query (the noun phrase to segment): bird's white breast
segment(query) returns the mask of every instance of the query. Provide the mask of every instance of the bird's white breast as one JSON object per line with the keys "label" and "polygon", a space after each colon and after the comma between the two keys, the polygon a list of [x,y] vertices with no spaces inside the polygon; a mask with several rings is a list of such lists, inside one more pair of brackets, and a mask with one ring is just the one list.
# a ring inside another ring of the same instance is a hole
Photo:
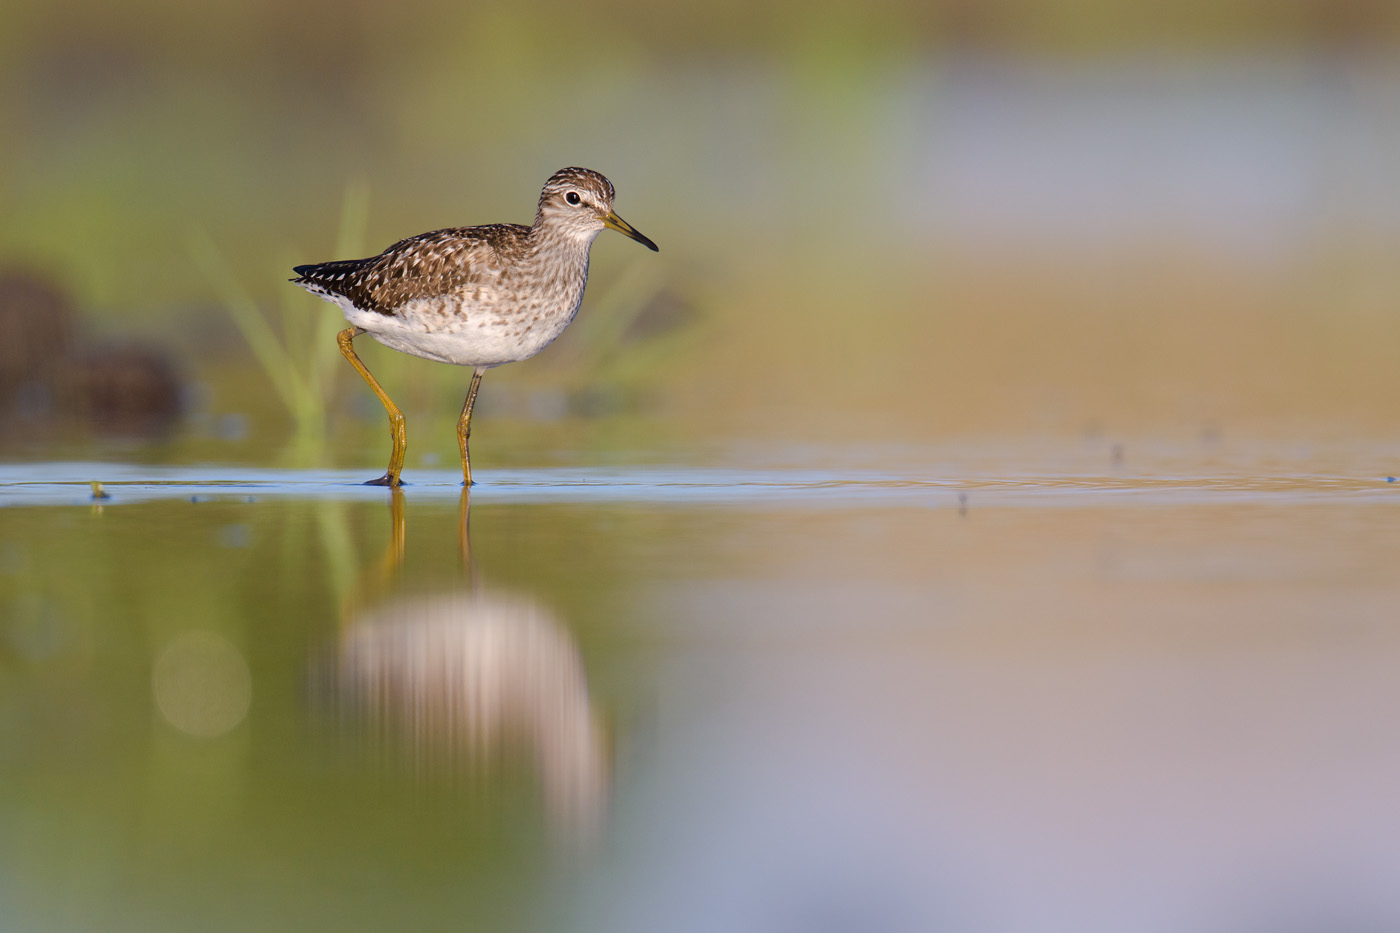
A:
{"label": "bird's white breast", "polygon": [[349,322],[367,331],[376,341],[395,350],[435,361],[471,367],[488,368],[532,357],[559,336],[576,315],[583,293],[579,288],[571,306],[539,299],[510,304],[512,311],[505,313],[498,302],[477,302],[446,296],[418,299],[405,303],[392,316],[359,309],[346,299],[336,300]]}

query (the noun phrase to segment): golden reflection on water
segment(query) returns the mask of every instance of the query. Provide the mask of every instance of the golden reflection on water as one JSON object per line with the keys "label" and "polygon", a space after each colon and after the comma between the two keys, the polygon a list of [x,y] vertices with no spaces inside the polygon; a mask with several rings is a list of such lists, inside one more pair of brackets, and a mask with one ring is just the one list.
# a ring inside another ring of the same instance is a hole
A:
{"label": "golden reflection on water", "polygon": [[357,721],[367,721],[374,736],[417,768],[458,778],[469,777],[519,749],[529,753],[552,823],[564,834],[587,837],[598,827],[607,797],[608,771],[605,735],[592,705],[579,649],[566,626],[532,597],[483,585],[471,561],[468,490],[463,489],[459,509],[458,540],[466,581],[461,588],[424,594],[404,592],[399,575],[407,548],[403,492],[392,490],[392,534],[378,568],[347,601],[335,656],[335,682],[343,713]]}

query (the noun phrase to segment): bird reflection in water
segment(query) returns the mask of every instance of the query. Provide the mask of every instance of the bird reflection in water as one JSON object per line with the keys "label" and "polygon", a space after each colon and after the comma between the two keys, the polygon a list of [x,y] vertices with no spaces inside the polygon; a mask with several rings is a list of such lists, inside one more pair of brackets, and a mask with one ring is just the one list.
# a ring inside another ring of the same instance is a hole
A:
{"label": "bird reflection in water", "polygon": [[[455,776],[482,771],[515,749],[527,749],[534,764],[553,826],[570,837],[587,839],[598,826],[605,803],[608,778],[604,735],[592,707],[580,654],[570,632],[549,611],[527,596],[481,586],[472,564],[469,531],[469,490],[463,489],[459,513],[459,547],[469,583],[463,591],[382,598],[359,590],[347,605],[335,659],[336,691],[346,715],[368,720],[377,737],[404,753],[416,767]],[[371,575],[370,589],[392,589],[403,559],[406,539],[403,492],[391,491],[392,536],[377,578]]]}

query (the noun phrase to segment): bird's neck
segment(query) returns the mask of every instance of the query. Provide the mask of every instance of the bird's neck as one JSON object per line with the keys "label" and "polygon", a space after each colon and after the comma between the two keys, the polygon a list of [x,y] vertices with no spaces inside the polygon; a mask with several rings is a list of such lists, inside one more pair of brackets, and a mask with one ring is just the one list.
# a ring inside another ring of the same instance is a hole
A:
{"label": "bird's neck", "polygon": [[543,217],[537,217],[535,224],[530,228],[526,263],[560,267],[562,269],[582,267],[586,268],[591,245],[601,231],[582,229],[565,224],[551,223]]}

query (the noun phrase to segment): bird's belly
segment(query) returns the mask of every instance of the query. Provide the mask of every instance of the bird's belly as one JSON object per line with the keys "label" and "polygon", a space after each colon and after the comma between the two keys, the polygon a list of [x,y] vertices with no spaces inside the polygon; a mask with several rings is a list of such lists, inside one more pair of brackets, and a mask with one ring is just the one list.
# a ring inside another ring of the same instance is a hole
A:
{"label": "bird's belly", "polygon": [[526,359],[537,353],[559,336],[577,313],[578,304],[565,308],[523,306],[507,312],[482,304],[469,304],[443,299],[420,299],[404,304],[392,316],[355,309],[344,309],[349,322],[365,329],[376,341],[393,349],[431,360],[459,365],[486,368]]}

